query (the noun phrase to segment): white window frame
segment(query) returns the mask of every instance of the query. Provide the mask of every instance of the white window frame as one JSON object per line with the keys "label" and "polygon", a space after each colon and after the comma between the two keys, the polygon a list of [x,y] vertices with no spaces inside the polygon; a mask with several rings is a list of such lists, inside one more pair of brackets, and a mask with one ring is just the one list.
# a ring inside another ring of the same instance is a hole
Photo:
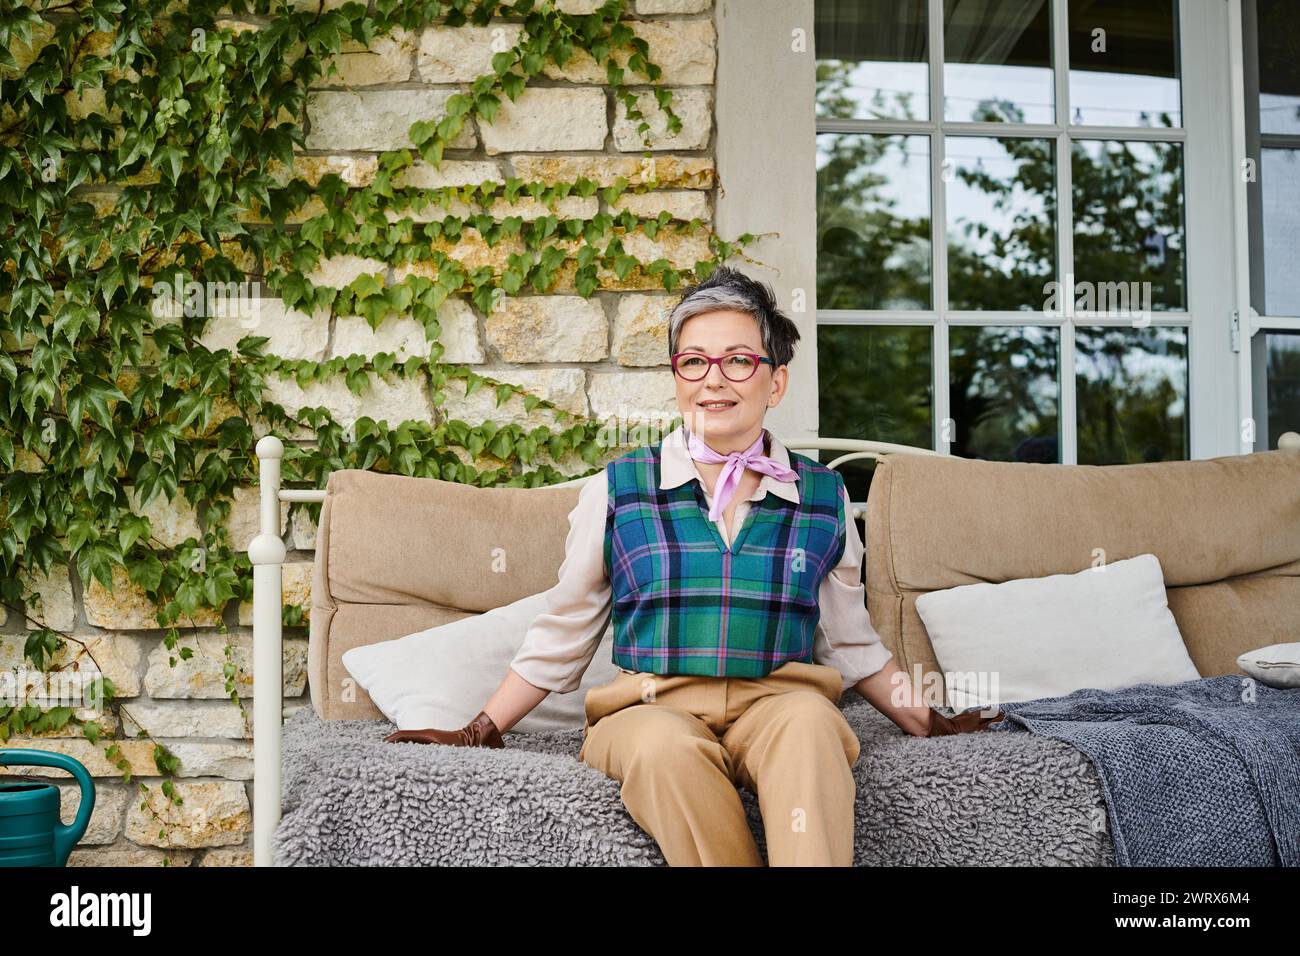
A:
{"label": "white window frame", "polygon": [[[1238,175],[1235,192],[1237,210],[1234,261],[1240,295],[1234,315],[1246,317],[1245,321],[1238,320],[1240,352],[1241,401],[1256,425],[1253,442],[1245,428],[1241,439],[1242,451],[1266,450],[1268,431],[1264,424],[1267,414],[1266,395],[1255,393],[1255,380],[1265,375],[1263,364],[1266,340],[1255,336],[1272,332],[1300,332],[1300,316],[1261,315],[1254,307],[1255,302],[1264,303],[1264,290],[1262,219],[1262,195],[1258,188],[1252,191],[1246,177]],[[1231,3],[1230,40],[1233,54],[1234,110],[1232,117],[1235,153],[1243,161],[1250,157],[1258,171],[1262,164],[1262,149],[1267,148],[1300,149],[1300,134],[1260,134],[1258,111],[1258,58],[1255,44],[1257,25],[1255,0],[1242,0]],[[1243,342],[1239,331],[1246,332]]]}
{"label": "white window frame", "polygon": [[1073,271],[1073,221],[1071,197],[1070,143],[1074,140],[1120,140],[1179,143],[1182,147],[1184,203],[1184,287],[1187,310],[1154,312],[1150,325],[1188,329],[1187,415],[1190,459],[1237,452],[1237,373],[1232,337],[1233,257],[1224,255],[1222,238],[1233,233],[1233,201],[1221,184],[1231,150],[1226,83],[1221,82],[1233,65],[1223,38],[1228,29],[1228,4],[1178,0],[1182,126],[1176,129],[1070,125],[1067,0],[1050,0],[1057,122],[1048,125],[943,121],[943,0],[929,0],[929,121],[816,120],[816,132],[928,135],[930,139],[932,309],[921,310],[817,310],[818,325],[927,326],[932,329],[933,447],[942,454],[952,453],[943,423],[949,418],[948,372],[949,328],[954,325],[1041,326],[1059,329],[1059,439],[1062,464],[1077,464],[1077,439],[1074,332],[1077,325],[1130,327],[1131,319],[1108,317],[1051,317],[1040,311],[963,311],[947,309],[947,263],[945,187],[942,177],[945,135],[1054,138],[1056,151],[1058,282]]}

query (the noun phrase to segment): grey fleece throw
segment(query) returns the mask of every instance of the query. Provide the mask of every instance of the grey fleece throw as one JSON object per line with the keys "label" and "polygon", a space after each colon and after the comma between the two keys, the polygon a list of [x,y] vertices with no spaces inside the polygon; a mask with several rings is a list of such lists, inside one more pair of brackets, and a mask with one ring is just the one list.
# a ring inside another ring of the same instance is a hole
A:
{"label": "grey fleece throw", "polygon": [[[272,849],[277,865],[665,865],[655,841],[637,825],[621,804],[619,783],[577,760],[581,730],[505,735],[505,750],[382,742],[396,727],[384,720],[321,721],[308,706],[287,719],[284,730],[282,819]],[[853,692],[842,698],[841,709],[863,745],[853,772],[857,783],[855,865],[1111,865],[1113,856],[1099,781],[1089,760],[1071,745],[1029,733],[985,733],[934,738],[910,737]],[[766,852],[757,798],[743,788],[740,793],[760,850]]]}
{"label": "grey fleece throw", "polygon": [[1002,705],[1009,718],[990,726],[989,732],[1026,731],[1067,743],[1088,755],[1098,772],[1109,812],[1116,864],[1123,866],[1300,866],[1300,689],[1274,689],[1243,675],[1225,675],[1165,686],[1146,683],[1111,692],[1088,688],[1060,697]]}

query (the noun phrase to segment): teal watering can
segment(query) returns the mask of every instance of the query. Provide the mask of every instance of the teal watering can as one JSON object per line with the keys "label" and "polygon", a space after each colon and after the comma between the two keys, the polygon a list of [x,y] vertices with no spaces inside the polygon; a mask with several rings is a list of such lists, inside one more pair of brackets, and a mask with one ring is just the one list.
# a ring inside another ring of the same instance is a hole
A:
{"label": "teal watering can", "polygon": [[81,789],[81,797],[76,818],[71,825],[62,825],[60,815],[60,790],[51,783],[6,782],[0,777],[0,867],[64,866],[72,849],[87,829],[95,801],[95,792],[92,778],[82,763],[63,754],[33,749],[0,749],[0,765],[50,766],[66,770],[77,778]]}

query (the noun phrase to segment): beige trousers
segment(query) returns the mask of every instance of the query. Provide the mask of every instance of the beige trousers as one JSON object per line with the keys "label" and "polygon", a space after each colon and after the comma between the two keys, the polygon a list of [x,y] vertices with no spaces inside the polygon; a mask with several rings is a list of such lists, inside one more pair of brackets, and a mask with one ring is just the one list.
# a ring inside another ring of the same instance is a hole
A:
{"label": "beige trousers", "polygon": [[851,770],[859,755],[860,743],[837,706],[843,688],[840,671],[825,665],[789,662],[762,678],[738,678],[623,671],[613,682],[588,691],[581,760],[622,783],[621,797],[632,818],[656,840],[669,866],[763,866],[763,861],[749,827],[737,787],[743,786],[758,796],[770,865],[853,865],[855,783]]}

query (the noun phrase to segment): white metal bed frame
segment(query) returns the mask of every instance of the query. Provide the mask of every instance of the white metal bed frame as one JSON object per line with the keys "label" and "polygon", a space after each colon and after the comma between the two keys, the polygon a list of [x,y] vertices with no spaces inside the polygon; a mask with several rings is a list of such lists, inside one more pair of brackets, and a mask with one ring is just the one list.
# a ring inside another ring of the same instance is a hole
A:
{"label": "white metal bed frame", "polygon": [[[269,434],[257,442],[256,453],[259,463],[260,515],[259,533],[249,545],[248,555],[254,570],[253,645],[254,693],[254,866],[272,865],[271,839],[281,817],[281,745],[283,704],[282,639],[282,566],[287,552],[280,531],[279,508],[281,502],[323,503],[326,492],[322,489],[281,489],[281,461],[285,447],[280,439]],[[846,453],[825,464],[835,469],[850,461],[893,454],[938,455],[930,449],[890,443],[851,439],[817,438],[788,442],[785,447],[796,452],[839,451]],[[1300,433],[1288,432],[1279,438],[1278,448],[1300,452]],[[547,487],[577,485],[598,476],[600,472]],[[853,518],[861,518],[864,507],[854,504]]]}

